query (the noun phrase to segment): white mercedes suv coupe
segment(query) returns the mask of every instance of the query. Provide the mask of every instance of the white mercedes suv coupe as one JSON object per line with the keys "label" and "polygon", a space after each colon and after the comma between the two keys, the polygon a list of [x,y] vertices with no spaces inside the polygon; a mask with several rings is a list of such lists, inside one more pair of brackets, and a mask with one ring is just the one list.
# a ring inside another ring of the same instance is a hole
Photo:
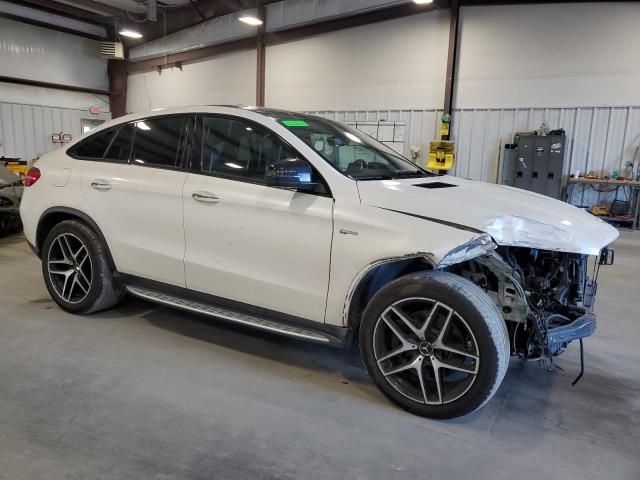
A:
{"label": "white mercedes suv coupe", "polygon": [[[412,413],[428,417],[449,418],[467,414],[483,406],[496,392],[506,372],[510,355],[549,362],[574,340],[581,340],[595,331],[593,305],[598,265],[613,257],[606,248],[618,235],[616,230],[587,213],[559,201],[517,189],[428,173],[386,146],[347,125],[309,115],[255,107],[200,106],[157,110],[109,121],[68,146],[43,156],[26,176],[21,212],[26,239],[42,261],[43,280],[53,299],[66,311],[83,315],[115,306],[126,293],[168,306],[311,341],[347,346],[357,343],[370,376],[386,397]],[[596,257],[594,272],[589,271],[589,256]]]}

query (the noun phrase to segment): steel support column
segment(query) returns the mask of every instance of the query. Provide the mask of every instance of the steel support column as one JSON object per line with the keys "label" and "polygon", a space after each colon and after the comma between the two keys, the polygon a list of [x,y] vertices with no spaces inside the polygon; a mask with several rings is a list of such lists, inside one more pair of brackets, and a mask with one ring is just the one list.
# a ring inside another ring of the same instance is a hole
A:
{"label": "steel support column", "polygon": [[126,113],[127,75],[127,65],[125,61],[121,60],[108,60],[109,92],[109,101],[112,118],[116,118],[122,116]]}
{"label": "steel support column", "polygon": [[[450,115],[452,110],[455,84],[455,77],[457,60],[459,20],[459,0],[451,0],[449,36],[447,62],[443,113]],[[448,140],[451,135],[444,135],[441,140]]]}
{"label": "steel support column", "polygon": [[263,38],[266,20],[266,11],[262,0],[257,0],[257,11],[258,17],[264,22],[258,28],[256,38],[256,106],[264,106],[265,102],[265,70],[266,66],[265,59],[266,50]]}

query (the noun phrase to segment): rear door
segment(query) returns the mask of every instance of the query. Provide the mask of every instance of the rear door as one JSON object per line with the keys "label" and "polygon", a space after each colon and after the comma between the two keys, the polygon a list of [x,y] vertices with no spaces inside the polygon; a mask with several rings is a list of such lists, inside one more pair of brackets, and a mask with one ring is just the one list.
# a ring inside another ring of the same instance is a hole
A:
{"label": "rear door", "polygon": [[232,300],[316,321],[323,322],[329,278],[333,201],[329,193],[312,194],[265,186],[266,168],[274,162],[299,156],[266,128],[242,119],[206,115],[198,117],[191,157],[191,171],[184,187],[185,260],[186,283],[188,288]]}
{"label": "rear door", "polygon": [[88,212],[100,227],[106,237],[118,270],[125,273],[178,286],[185,286],[183,262],[184,248],[182,190],[187,174],[182,167],[186,141],[194,121],[191,115],[171,115],[151,118],[123,125],[118,131],[101,160],[91,163],[82,174],[82,187]]}

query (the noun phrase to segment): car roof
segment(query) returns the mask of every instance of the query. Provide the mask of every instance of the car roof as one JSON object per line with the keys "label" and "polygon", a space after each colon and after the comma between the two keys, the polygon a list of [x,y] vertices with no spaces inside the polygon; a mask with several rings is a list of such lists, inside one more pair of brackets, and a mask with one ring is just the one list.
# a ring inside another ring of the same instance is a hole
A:
{"label": "car roof", "polygon": [[121,121],[129,120],[134,120],[138,118],[146,118],[151,116],[186,113],[203,113],[210,112],[214,113],[229,109],[235,109],[247,112],[252,112],[264,116],[278,119],[285,118],[310,118],[316,116],[305,113],[282,109],[271,108],[246,105],[186,105],[188,106],[175,107],[157,108],[147,111],[133,113],[115,119]]}
{"label": "car roof", "polygon": [[[190,105],[178,107],[163,107],[129,114],[107,121],[96,128],[91,130],[88,134],[93,134],[101,130],[132,121],[139,120],[151,117],[184,113],[222,113],[233,114],[235,109],[239,113],[245,113],[244,117],[250,112],[268,118],[277,120],[286,119],[321,119],[321,117],[299,112],[295,112],[290,110],[270,108],[247,105]],[[82,139],[89,135],[82,135]]]}

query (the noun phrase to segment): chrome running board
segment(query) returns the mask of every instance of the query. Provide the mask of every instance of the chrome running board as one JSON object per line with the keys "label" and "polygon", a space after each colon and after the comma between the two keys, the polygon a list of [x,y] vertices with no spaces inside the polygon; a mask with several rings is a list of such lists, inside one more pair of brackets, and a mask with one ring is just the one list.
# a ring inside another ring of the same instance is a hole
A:
{"label": "chrome running board", "polygon": [[283,323],[250,314],[238,312],[224,307],[202,303],[166,293],[137,286],[130,285],[126,287],[127,292],[137,297],[157,303],[192,312],[226,320],[235,323],[270,332],[324,344],[335,343],[335,339],[330,335],[288,323]]}

